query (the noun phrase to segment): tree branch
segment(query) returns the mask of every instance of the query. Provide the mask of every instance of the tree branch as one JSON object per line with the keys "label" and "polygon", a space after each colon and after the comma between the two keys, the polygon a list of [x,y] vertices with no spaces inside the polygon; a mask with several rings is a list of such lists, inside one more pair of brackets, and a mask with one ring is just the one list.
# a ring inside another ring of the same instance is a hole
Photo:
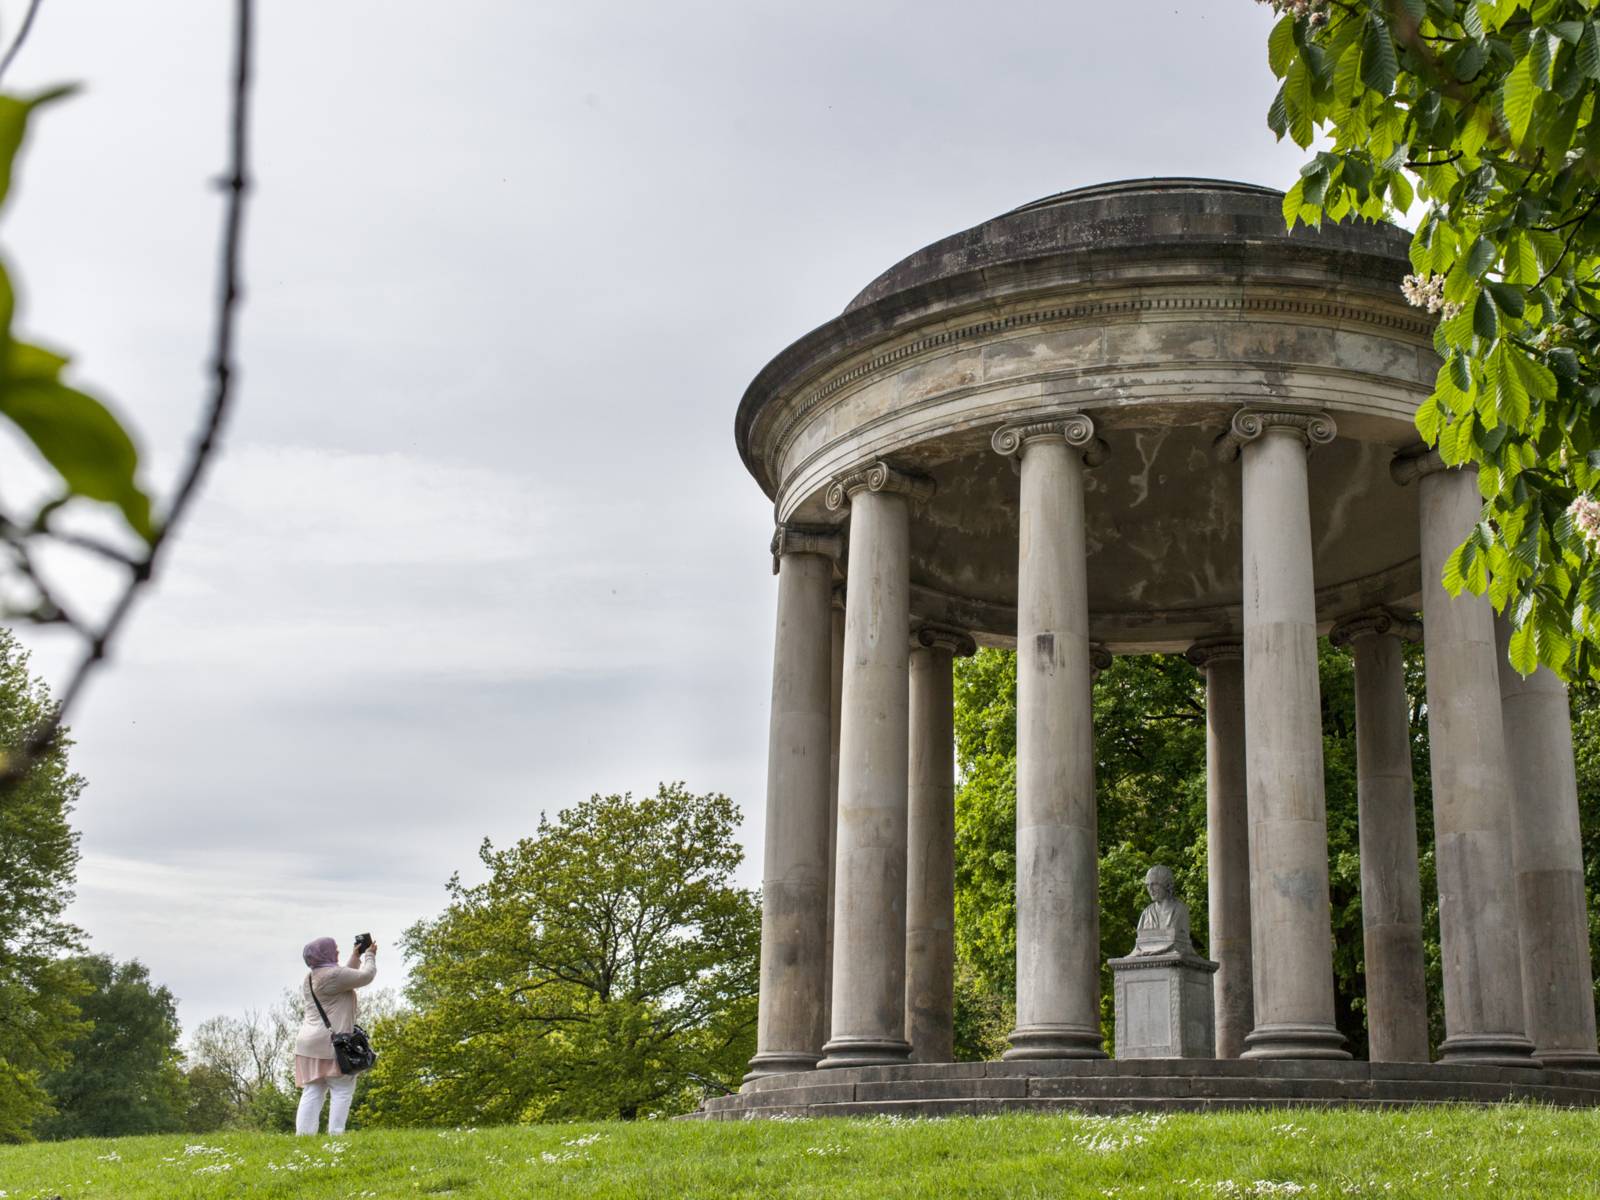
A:
{"label": "tree branch", "polygon": [[227,196],[219,254],[219,273],[211,363],[213,385],[200,428],[163,523],[157,529],[144,558],[132,566],[128,582],[102,625],[88,637],[89,643],[52,713],[29,733],[19,753],[8,757],[0,774],[0,797],[11,790],[54,745],[66,716],[121,631],[140,593],[150,582],[204,478],[229,412],[233,393],[233,354],[242,269],[242,230],[245,200],[250,187],[248,171],[248,140],[252,45],[252,0],[236,0],[234,62],[228,175],[219,184]]}
{"label": "tree branch", "polygon": [[30,31],[42,0],[31,0],[16,36],[0,61],[0,78],[4,75],[24,43]]}

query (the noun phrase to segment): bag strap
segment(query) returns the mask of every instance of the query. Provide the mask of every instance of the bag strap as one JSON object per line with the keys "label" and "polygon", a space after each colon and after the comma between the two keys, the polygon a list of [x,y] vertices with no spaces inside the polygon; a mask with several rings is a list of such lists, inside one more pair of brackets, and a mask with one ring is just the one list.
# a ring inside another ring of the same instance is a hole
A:
{"label": "bag strap", "polygon": [[314,973],[308,973],[307,982],[307,987],[313,1001],[325,1026],[331,1031],[331,1023],[328,1018],[324,1009],[316,995],[314,987]]}

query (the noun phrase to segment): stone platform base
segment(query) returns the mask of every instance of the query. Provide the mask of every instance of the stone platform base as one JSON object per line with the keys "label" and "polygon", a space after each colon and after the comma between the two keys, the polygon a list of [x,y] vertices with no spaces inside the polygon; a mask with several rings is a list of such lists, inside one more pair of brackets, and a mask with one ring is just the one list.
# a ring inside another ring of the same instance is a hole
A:
{"label": "stone platform base", "polygon": [[1066,1110],[1106,1114],[1141,1111],[1334,1106],[1380,1107],[1455,1102],[1486,1104],[1524,1100],[1565,1107],[1600,1107],[1600,1073],[1451,1065],[1285,1060],[1137,1059],[1133,1060],[1043,1060],[842,1068],[761,1077],[738,1094],[708,1099],[690,1119],[732,1120],[777,1117],[816,1117],[890,1114],[924,1117]]}

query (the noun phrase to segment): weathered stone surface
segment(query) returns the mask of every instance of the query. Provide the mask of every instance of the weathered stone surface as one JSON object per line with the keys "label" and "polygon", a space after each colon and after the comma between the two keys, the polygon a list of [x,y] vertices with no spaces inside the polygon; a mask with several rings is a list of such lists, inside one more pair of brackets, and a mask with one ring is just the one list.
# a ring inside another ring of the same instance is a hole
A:
{"label": "weathered stone surface", "polygon": [[1215,1052],[1215,1040],[1212,977],[1218,965],[1191,954],[1174,953],[1158,955],[1136,955],[1110,960],[1114,983],[1116,1055],[1118,1060],[1185,1058],[1212,1060]]}
{"label": "weathered stone surface", "polygon": [[[926,1117],[1028,1111],[1136,1112],[1345,1106],[1380,1107],[1442,1103],[1493,1104],[1516,1100],[1568,1107],[1600,1108],[1600,1075],[1584,1071],[1548,1071],[1470,1064],[1379,1063],[1330,1060],[1189,1059],[1097,1060],[1054,1060],[964,1064],[919,1064],[790,1074],[785,1079],[817,1081],[772,1089],[773,1076],[757,1082],[769,1088],[709,1099],[695,1116],[702,1119],[743,1119],[779,1116],[857,1116],[885,1114]],[[871,1073],[870,1083],[840,1077]]]}
{"label": "weathered stone surface", "polygon": [[1180,650],[1200,636],[1238,628],[1240,531],[1238,474],[1214,469],[1209,447],[1239,405],[1314,405],[1334,413],[1342,434],[1309,464],[1318,565],[1317,620],[1332,620],[1371,604],[1401,602],[1418,588],[1414,489],[1395,489],[1386,476],[1389,457],[1415,436],[1410,417],[1434,380],[1430,319],[1406,307],[1397,283],[1409,270],[1403,232],[1382,225],[1284,232],[1277,192],[1216,181],[1144,180],[1054,196],[930,247],[879,278],[849,310],[780,354],[748,389],[735,424],[740,453],[785,520],[824,520],[821,497],[832,476],[884,455],[933,476],[940,490],[912,529],[911,578],[916,618],[967,627],[985,641],[1009,645],[1015,634],[1017,492],[1009,466],[986,452],[988,436],[999,424],[1077,410],[1090,412],[1111,454],[1090,480],[1086,572],[1092,636],[1115,651]]}

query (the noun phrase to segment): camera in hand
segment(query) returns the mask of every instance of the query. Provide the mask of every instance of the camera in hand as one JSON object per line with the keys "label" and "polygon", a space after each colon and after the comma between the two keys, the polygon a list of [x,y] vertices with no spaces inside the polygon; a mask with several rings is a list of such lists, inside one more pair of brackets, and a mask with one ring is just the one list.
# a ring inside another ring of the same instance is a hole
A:
{"label": "camera in hand", "polygon": [[363,953],[372,946],[373,942],[371,933],[361,933],[355,936],[354,947],[358,952]]}

